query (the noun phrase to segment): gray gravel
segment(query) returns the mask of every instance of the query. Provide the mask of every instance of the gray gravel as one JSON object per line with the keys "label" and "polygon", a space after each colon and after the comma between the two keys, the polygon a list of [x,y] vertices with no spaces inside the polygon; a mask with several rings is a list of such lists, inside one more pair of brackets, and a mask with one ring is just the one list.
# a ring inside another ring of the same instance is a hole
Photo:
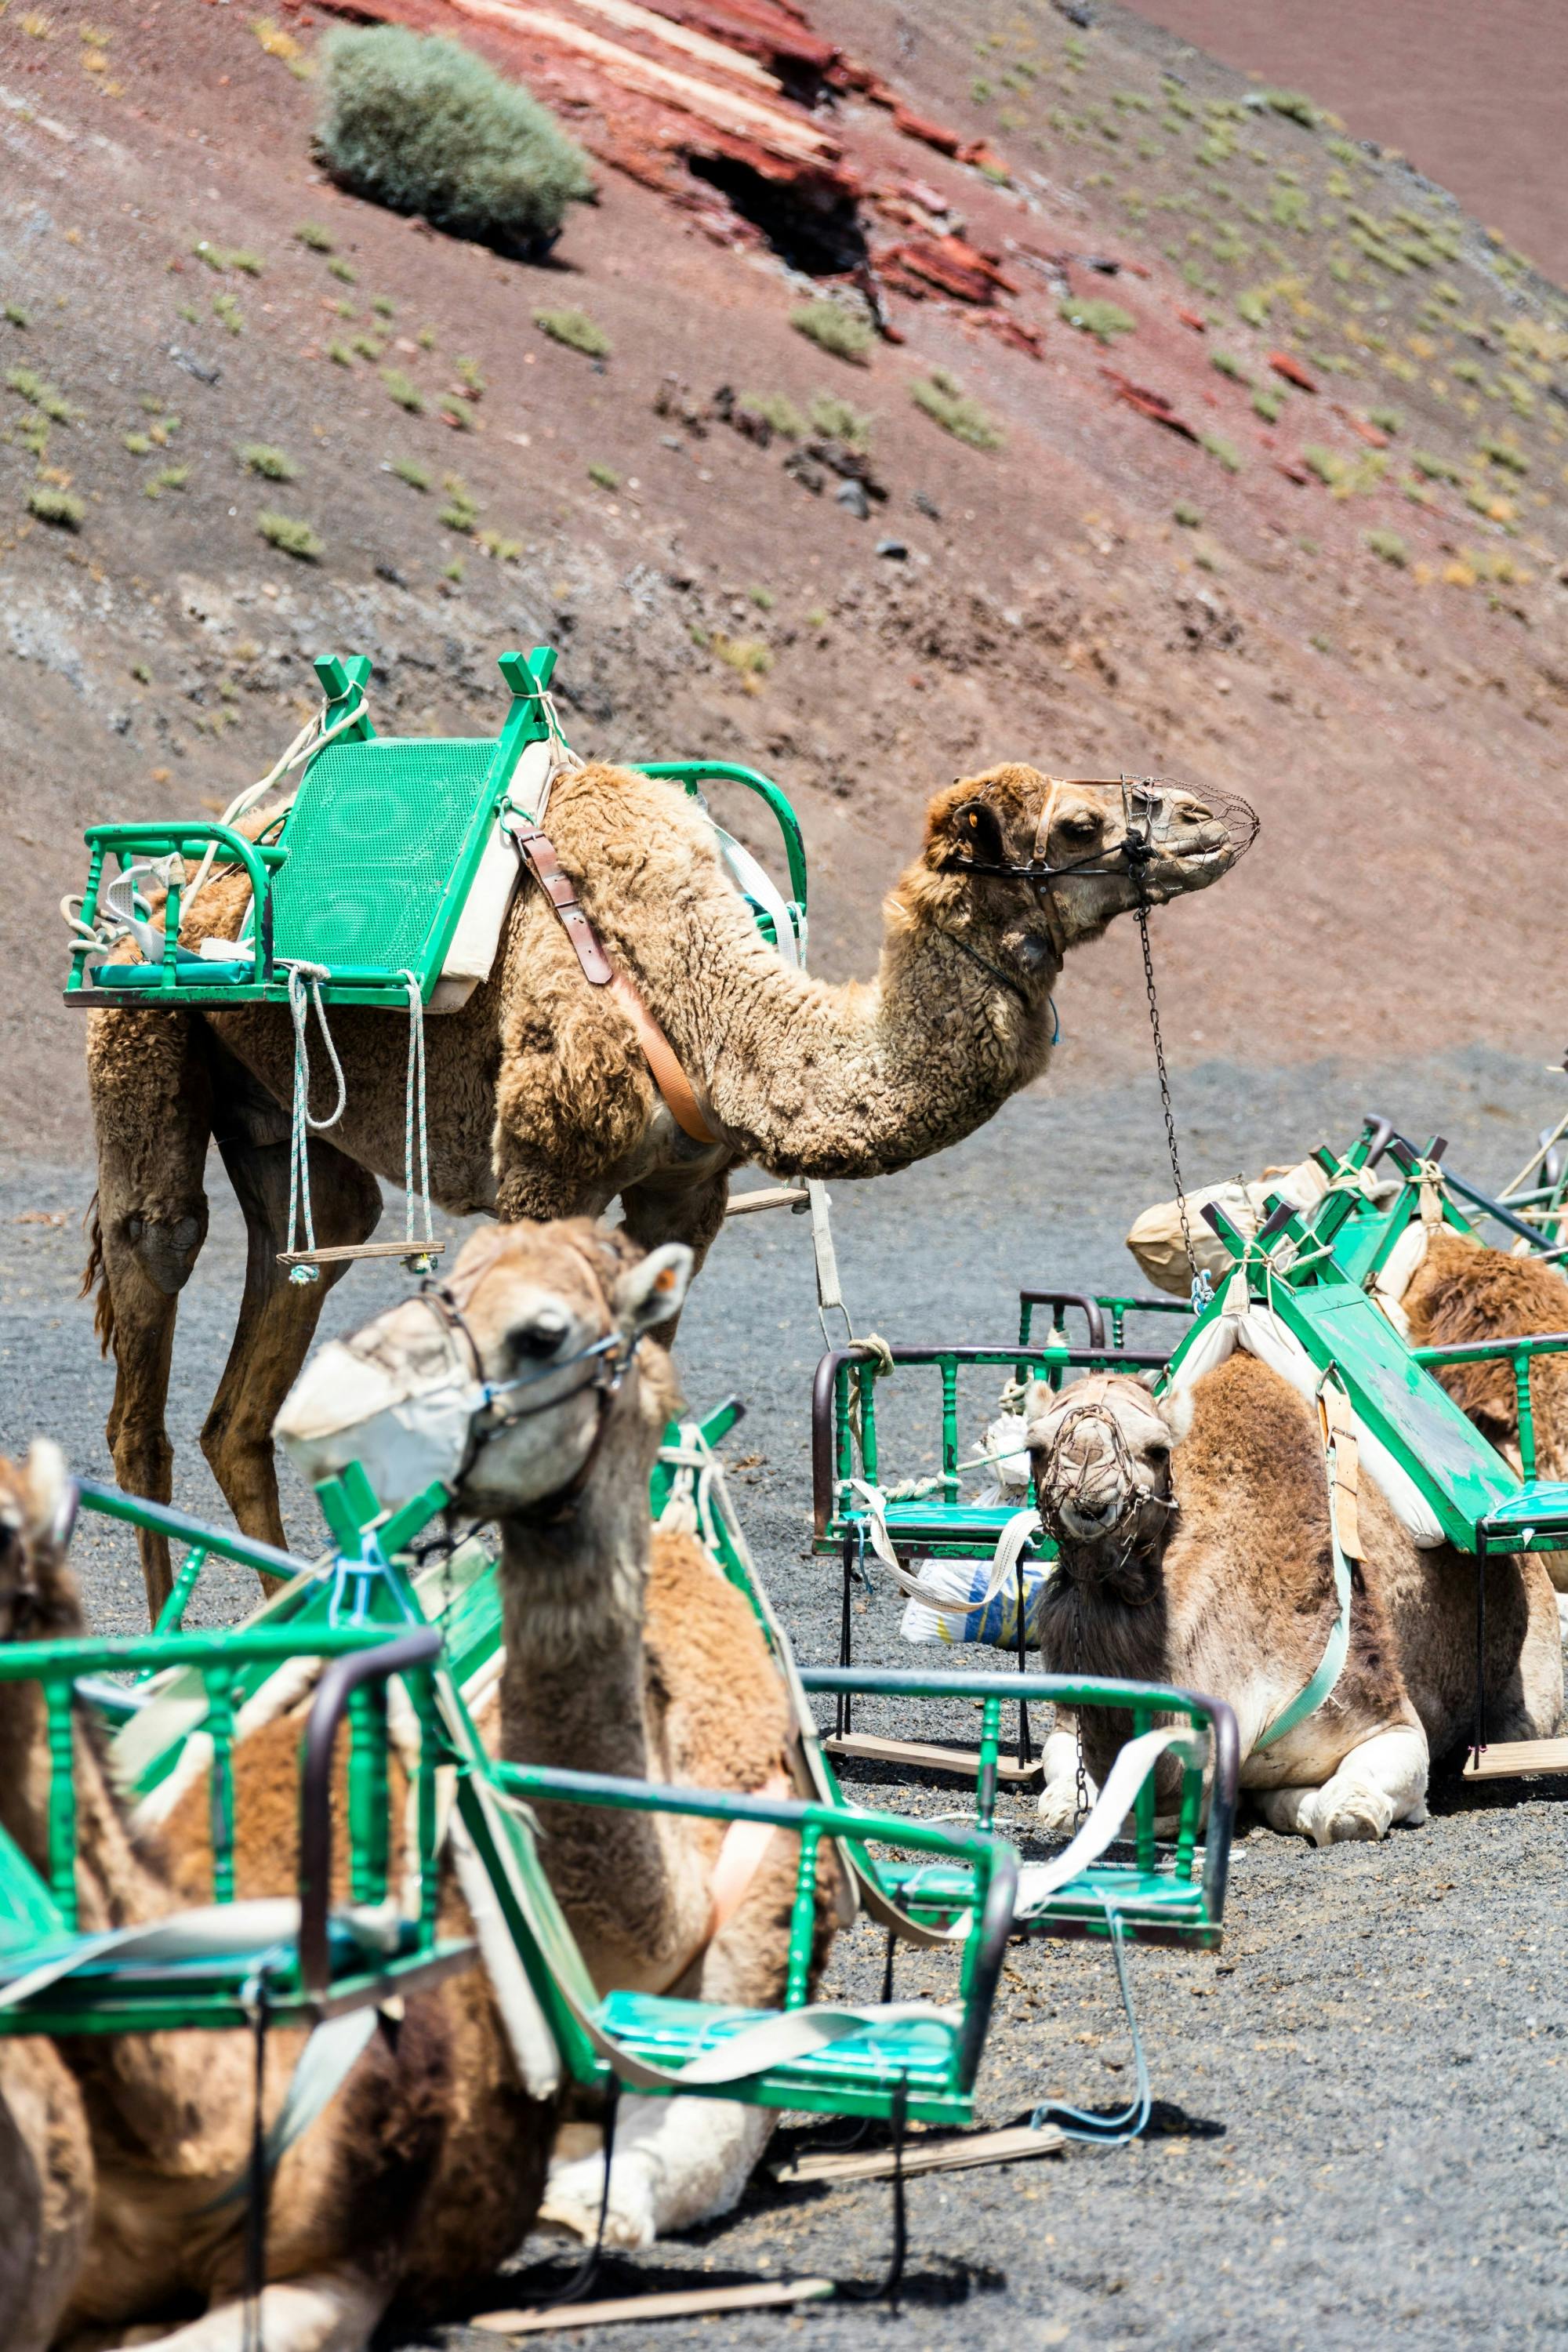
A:
{"label": "gray gravel", "polygon": [[[1139,2145],[911,2184],[910,2277],[900,2315],[846,2305],[621,2333],[626,2343],[769,2345],[804,2331],[813,2346],[1455,2346],[1558,2343],[1568,2331],[1568,2230],[1561,2190],[1568,2002],[1557,1969],[1564,1814],[1550,1780],[1468,1793],[1448,1773],[1438,1779],[1431,1823],[1383,1843],[1314,1853],[1252,1825],[1238,1839],[1226,1947],[1215,1959],[1140,1950],[1131,1969],[1163,2128]],[[1133,1283],[1120,1239],[1136,1211],[1169,1192],[1152,1085],[1021,1099],[970,1143],[896,1180],[837,1190],[835,1211],[846,1288],[861,1323],[899,1339],[1011,1338],[1019,1282],[1052,1277],[1087,1287]],[[836,1571],[804,1550],[809,1513],[808,1386],[819,1347],[805,1223],[779,1215],[741,1221],[723,1234],[683,1324],[680,1364],[694,1405],[739,1391],[751,1410],[730,1448],[752,1540],[805,1662],[830,1661],[837,1643]],[[1212,1062],[1177,1076],[1186,1172],[1193,1182],[1292,1158],[1322,1136],[1349,1137],[1363,1107],[1384,1108],[1412,1133],[1447,1132],[1452,1163],[1482,1181],[1500,1181],[1560,1102],[1563,1081],[1499,1052],[1477,1049],[1432,1063],[1349,1073],[1330,1065],[1260,1072]],[[0,1176],[0,1444],[13,1450],[38,1427],[58,1438],[83,1472],[110,1475],[102,1432],[112,1383],[75,1294],[90,1171],[12,1160]],[[1014,2121],[1047,2095],[1106,2107],[1127,2096],[1131,2071],[1108,1957],[1070,1944],[1016,1948],[1005,1975],[977,2101],[983,2123]],[[810,2272],[874,2278],[888,2248],[889,2193],[884,2185],[785,2193],[763,2179],[730,2221],[607,2271],[604,2292]],[[183,1304],[171,1406],[179,1503],[201,1513],[221,1508],[195,1442],[240,1295],[240,1227],[215,1162],[213,1237]],[[78,1550],[95,1624],[129,1629],[141,1623],[140,1579],[124,1542],[89,1528]],[[346,1328],[398,1289],[400,1275],[366,1267],[328,1302],[328,1326]],[[880,1946],[861,1927],[836,1948],[828,1991],[874,1991]],[[867,1661],[900,1659],[897,1604],[883,1593],[858,1628]],[[857,1793],[940,1811],[963,1798],[864,1781]],[[923,1465],[914,1426],[891,1417],[895,1476]],[[899,1990],[940,1989],[946,1963],[902,1958]],[[314,1548],[308,1497],[288,1497],[294,1540]],[[498,2339],[453,2329],[440,2341],[469,2352]],[[237,1571],[234,1613],[250,1602]]]}

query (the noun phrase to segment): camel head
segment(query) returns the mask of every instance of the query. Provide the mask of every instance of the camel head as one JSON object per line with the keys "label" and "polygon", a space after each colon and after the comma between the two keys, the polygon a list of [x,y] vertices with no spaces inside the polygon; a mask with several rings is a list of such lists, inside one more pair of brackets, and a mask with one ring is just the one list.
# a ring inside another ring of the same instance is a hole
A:
{"label": "camel head", "polygon": [[1183,1401],[1156,1400],[1142,1381],[1125,1375],[1091,1375],[1058,1391],[1041,1381],[1033,1382],[1022,1406],[1040,1517],[1079,1581],[1116,1585],[1134,1561],[1143,1575],[1162,1559],[1176,1512],[1172,1470],[1172,1452],[1189,1418]]}
{"label": "camel head", "polygon": [[[954,910],[965,897],[975,901],[971,919],[990,936],[993,953],[1023,982],[1060,963],[1068,948],[1099,936],[1117,915],[1207,887],[1221,877],[1248,845],[1257,824],[1249,809],[1228,795],[1201,795],[1170,783],[1063,781],[1021,764],[1004,764],[937,793],[928,811],[923,865]],[[947,910],[932,903],[931,913],[941,921]]]}
{"label": "camel head", "polygon": [[51,1639],[81,1633],[83,1623],[78,1591],[66,1560],[79,1498],[59,1448],[47,1440],[37,1439],[22,1465],[0,1456],[0,1642]]}
{"label": "camel head", "polygon": [[[315,1482],[359,1460],[384,1507],[395,1509],[436,1479],[447,1485],[458,1509],[506,1519],[571,1498],[584,1481],[618,1398],[637,1382],[637,1359],[647,1334],[678,1312],[690,1278],[691,1252],[677,1243],[648,1252],[585,1219],[487,1227],[468,1240],[447,1277],[317,1352],[285,1401],[274,1430],[301,1474]],[[648,1348],[653,1407],[661,1429],[669,1405],[669,1378],[661,1349]]]}

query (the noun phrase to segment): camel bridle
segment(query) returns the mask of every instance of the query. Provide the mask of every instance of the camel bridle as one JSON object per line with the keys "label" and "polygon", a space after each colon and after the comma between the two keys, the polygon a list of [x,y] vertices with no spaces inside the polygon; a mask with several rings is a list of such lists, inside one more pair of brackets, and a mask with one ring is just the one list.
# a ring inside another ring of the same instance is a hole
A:
{"label": "camel bridle", "polygon": [[[488,1377],[479,1346],[462,1307],[449,1285],[426,1281],[416,1295],[438,1319],[452,1349],[454,1374],[459,1370],[455,1343],[460,1341],[480,1394],[479,1409],[470,1418],[467,1444],[452,1485],[458,1492],[469,1477],[486,1447],[521,1422],[554,1409],[582,1395],[596,1391],[597,1410],[594,1434],[578,1469],[562,1485],[507,1515],[548,1525],[570,1517],[587,1485],[607,1432],[610,1409],[641,1346],[640,1335],[628,1340],[614,1329],[574,1353],[501,1383]],[[569,1389],[532,1403],[513,1402],[521,1393],[580,1363],[591,1366],[585,1377]]]}
{"label": "camel bridle", "polygon": [[[1063,1568],[1078,1582],[1068,1555],[1082,1547],[1087,1539],[1065,1525],[1064,1507],[1089,1499],[1096,1487],[1117,1496],[1115,1514],[1096,1527],[1093,1540],[1098,1543],[1127,1529],[1116,1569],[1127,1566],[1137,1530],[1127,1521],[1147,1506],[1172,1513],[1178,1507],[1174,1496],[1162,1496],[1141,1479],[1124,1433],[1101,1388],[1098,1396],[1085,1396],[1068,1407],[1052,1433],[1036,1475],[1036,1499],[1043,1526],[1058,1546]],[[1107,1450],[1093,1458],[1071,1459],[1067,1451],[1069,1440],[1091,1423],[1107,1435]]]}

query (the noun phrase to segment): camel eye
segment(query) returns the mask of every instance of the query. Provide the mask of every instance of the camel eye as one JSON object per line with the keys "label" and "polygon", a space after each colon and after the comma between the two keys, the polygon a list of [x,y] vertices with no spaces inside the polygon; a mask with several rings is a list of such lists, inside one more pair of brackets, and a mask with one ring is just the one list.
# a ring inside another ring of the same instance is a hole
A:
{"label": "camel eye", "polygon": [[537,1361],[546,1360],[559,1351],[570,1328],[568,1318],[558,1310],[542,1309],[511,1329],[509,1335],[510,1347],[516,1357]]}
{"label": "camel eye", "polygon": [[1064,832],[1076,840],[1087,840],[1097,836],[1100,830],[1100,820],[1097,815],[1087,812],[1064,818]]}
{"label": "camel eye", "polygon": [[1171,1454],[1171,1446],[1167,1440],[1157,1440],[1150,1443],[1146,1450],[1148,1458],[1152,1464],[1157,1466],[1163,1465],[1168,1462]]}

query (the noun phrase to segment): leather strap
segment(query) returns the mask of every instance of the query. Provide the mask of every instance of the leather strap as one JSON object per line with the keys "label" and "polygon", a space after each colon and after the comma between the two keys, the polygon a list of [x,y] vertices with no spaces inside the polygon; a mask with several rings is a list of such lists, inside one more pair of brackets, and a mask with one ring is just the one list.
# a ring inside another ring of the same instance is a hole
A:
{"label": "leather strap", "polygon": [[[739,1909],[753,1884],[775,1830],[773,1824],[736,1819],[729,1823],[716,1858],[710,1882],[710,1910],[703,1933],[658,1987],[660,1995],[685,1975],[696,1960],[711,1947]],[[779,1771],[752,1794],[773,1800],[787,1800],[795,1794],[792,1781]]]}
{"label": "leather strap", "polygon": [[509,828],[523,863],[544,892],[561,921],[585,978],[595,986],[608,986],[632,1024],[659,1092],[679,1129],[694,1141],[710,1146],[722,1140],[712,1129],[702,1103],[663,1031],[627,975],[614,967],[579,901],[573,884],[561,868],[553,843],[537,824],[514,820]]}

